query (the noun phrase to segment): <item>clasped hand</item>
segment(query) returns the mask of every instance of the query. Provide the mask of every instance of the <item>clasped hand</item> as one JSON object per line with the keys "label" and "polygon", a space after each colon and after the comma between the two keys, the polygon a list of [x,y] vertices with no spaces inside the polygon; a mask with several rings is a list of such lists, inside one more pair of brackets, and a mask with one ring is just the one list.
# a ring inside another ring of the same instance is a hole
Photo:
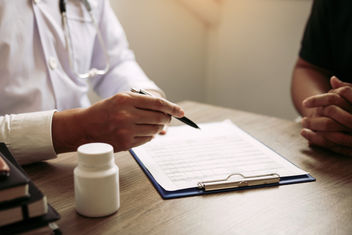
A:
{"label": "clasped hand", "polygon": [[326,148],[340,154],[352,156],[352,84],[343,82],[335,77],[331,77],[330,82],[332,89],[327,93],[311,96],[303,101],[303,106],[312,109],[311,115],[302,119],[302,128],[301,135],[307,139],[310,145]]}

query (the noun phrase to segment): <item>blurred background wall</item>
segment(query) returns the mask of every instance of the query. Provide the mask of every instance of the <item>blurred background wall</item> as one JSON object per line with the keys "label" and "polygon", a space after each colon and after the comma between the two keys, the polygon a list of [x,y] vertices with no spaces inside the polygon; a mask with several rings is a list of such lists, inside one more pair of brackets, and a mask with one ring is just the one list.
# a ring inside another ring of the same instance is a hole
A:
{"label": "blurred background wall", "polygon": [[222,10],[220,24],[216,27],[210,29],[209,33],[207,73],[207,84],[206,101],[211,103],[289,119],[294,119],[297,115],[290,98],[290,81],[293,67],[296,61],[305,24],[310,12],[312,0],[227,0],[221,6]]}
{"label": "blurred background wall", "polygon": [[173,101],[190,100],[205,101],[206,83],[205,84],[206,73],[206,60],[208,33],[207,27],[177,0],[110,0],[111,4],[124,28],[131,47],[135,53],[137,60],[148,76],[158,84],[166,93],[168,98]]}
{"label": "blurred background wall", "polygon": [[126,32],[131,47],[135,52],[137,60],[145,71],[166,93],[171,101],[193,100],[270,115],[293,120],[297,115],[293,107],[290,97],[290,82],[292,70],[297,56],[304,27],[310,11],[312,0],[110,0],[111,4]]}

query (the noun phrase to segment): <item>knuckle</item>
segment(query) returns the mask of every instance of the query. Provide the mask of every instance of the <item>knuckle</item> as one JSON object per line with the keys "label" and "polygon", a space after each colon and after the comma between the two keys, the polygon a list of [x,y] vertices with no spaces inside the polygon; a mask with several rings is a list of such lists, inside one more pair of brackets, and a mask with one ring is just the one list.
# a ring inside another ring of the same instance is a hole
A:
{"label": "knuckle", "polygon": [[178,112],[178,108],[176,106],[172,106],[172,112],[173,114]]}
{"label": "knuckle", "polygon": [[336,106],[334,105],[330,105],[324,108],[324,115],[329,116],[333,116],[336,112]]}
{"label": "knuckle", "polygon": [[338,94],[334,93],[330,93],[327,99],[328,99],[328,103],[331,104],[335,104],[339,102],[340,98],[340,96]]}
{"label": "knuckle", "polygon": [[166,106],[166,101],[160,98],[159,98],[155,100],[155,103],[156,107],[161,108],[165,106]]}
{"label": "knuckle", "polygon": [[115,119],[116,123],[118,123],[122,125],[122,124],[126,125],[129,120],[130,122],[131,116],[132,115],[128,112],[124,111],[120,111],[116,116],[115,114]]}
{"label": "knuckle", "polygon": [[343,86],[345,87],[340,88],[339,93],[342,95],[346,95],[351,94],[352,90],[351,91],[351,87]]}
{"label": "knuckle", "polygon": [[309,128],[310,126],[310,119],[306,118],[303,118],[301,123],[302,125],[302,127]]}
{"label": "knuckle", "polygon": [[131,98],[128,94],[124,93],[119,93],[112,97],[114,101],[115,104],[118,105],[122,105],[126,104],[130,102],[130,98]]}

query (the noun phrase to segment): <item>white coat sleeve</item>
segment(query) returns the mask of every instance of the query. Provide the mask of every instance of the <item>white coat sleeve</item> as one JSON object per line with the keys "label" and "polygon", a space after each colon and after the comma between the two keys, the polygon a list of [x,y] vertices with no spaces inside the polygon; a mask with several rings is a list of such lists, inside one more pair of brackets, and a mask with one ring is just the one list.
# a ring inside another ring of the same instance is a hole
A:
{"label": "white coat sleeve", "polygon": [[53,147],[51,130],[52,122],[52,118],[55,110],[49,111],[19,114],[15,114],[0,116],[0,142],[5,143],[9,150],[18,162],[21,165],[48,159],[55,158],[56,154]]}
{"label": "white coat sleeve", "polygon": [[[109,97],[121,91],[129,91],[132,87],[156,90],[160,90],[153,81],[150,80],[143,71],[135,60],[134,53],[129,49],[127,40],[123,29],[116,17],[112,9],[108,0],[102,1],[103,6],[99,17],[99,25],[108,53],[110,60],[110,69],[106,75],[92,79],[92,84],[95,91],[103,98]],[[92,67],[99,68],[104,68],[106,63],[103,51],[96,38],[92,63]]]}

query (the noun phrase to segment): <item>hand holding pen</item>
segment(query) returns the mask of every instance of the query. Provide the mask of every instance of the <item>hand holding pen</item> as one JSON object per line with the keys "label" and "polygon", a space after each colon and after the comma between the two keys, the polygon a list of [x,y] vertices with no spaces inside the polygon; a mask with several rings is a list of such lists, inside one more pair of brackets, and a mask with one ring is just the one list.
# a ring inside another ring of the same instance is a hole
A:
{"label": "hand holding pen", "polygon": [[[183,117],[179,118],[181,117],[174,117],[177,119],[192,127],[199,129],[200,129],[196,123],[195,123],[191,120],[184,116]],[[132,88],[131,91],[135,93],[143,94],[144,95],[153,96],[153,95],[146,91],[142,89],[138,89]]]}
{"label": "hand holding pen", "polygon": [[[184,111],[180,106],[165,99],[139,94],[132,92],[122,92],[103,100],[102,100],[87,108],[65,110],[54,113],[52,128],[53,143],[56,153],[60,153],[74,151],[82,144],[94,142],[101,142],[111,144],[116,152],[128,150],[152,140],[154,136],[162,132],[165,126],[169,124],[172,116],[179,118],[184,117]],[[67,129],[70,129],[70,135],[67,134]]]}

